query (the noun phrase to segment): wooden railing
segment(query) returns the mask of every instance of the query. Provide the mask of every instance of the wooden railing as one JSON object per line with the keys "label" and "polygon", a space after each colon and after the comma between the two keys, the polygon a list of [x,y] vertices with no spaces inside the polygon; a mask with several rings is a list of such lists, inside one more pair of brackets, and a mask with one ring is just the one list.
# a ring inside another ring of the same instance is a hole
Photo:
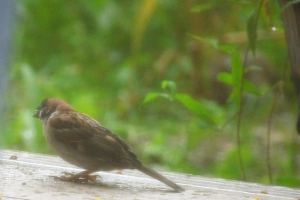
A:
{"label": "wooden railing", "polygon": [[182,200],[189,199],[238,200],[263,200],[268,199],[277,200],[300,199],[300,189],[293,189],[284,187],[272,186],[267,186],[258,184],[224,180],[215,178],[206,178],[199,176],[166,172],[161,173],[166,176],[187,190],[181,193],[177,193],[158,181],[147,176],[135,170],[124,170],[120,172],[115,171],[107,172],[97,172],[103,179],[94,183],[75,183],[63,182],[55,180],[48,176],[57,176],[62,172],[80,172],[81,170],[65,162],[58,157],[17,151],[5,150],[0,150],[0,200],[7,200],[17,199],[24,200],[58,200],[62,199],[79,200],[83,199],[96,200],[106,200],[119,199],[123,200],[132,199],[155,199]]}

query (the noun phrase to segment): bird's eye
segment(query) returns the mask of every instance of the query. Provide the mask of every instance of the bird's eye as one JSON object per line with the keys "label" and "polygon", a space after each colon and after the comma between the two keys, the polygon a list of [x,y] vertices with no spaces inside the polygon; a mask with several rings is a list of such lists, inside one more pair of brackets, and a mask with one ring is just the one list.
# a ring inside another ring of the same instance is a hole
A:
{"label": "bird's eye", "polygon": [[45,108],[39,111],[41,112],[39,113],[40,117],[41,118],[42,118],[48,115],[49,111],[50,110]]}

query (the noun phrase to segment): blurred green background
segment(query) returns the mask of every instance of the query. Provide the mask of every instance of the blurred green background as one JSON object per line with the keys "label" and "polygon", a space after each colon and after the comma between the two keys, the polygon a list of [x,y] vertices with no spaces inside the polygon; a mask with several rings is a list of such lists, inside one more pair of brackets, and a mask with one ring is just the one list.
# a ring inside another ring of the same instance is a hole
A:
{"label": "blurred green background", "polygon": [[[209,0],[143,0],[139,1],[101,0],[75,0],[71,1],[57,0],[45,1],[27,0],[16,1],[16,22],[13,37],[14,52],[12,65],[10,69],[8,94],[5,107],[6,115],[0,143],[3,148],[50,154],[54,153],[46,143],[43,136],[41,123],[33,117],[35,108],[47,97],[61,98],[70,104],[77,110],[91,116],[126,140],[135,150],[143,162],[157,169],[195,174],[206,176],[296,187],[300,186],[299,136],[295,130],[297,109],[293,86],[290,81],[290,70],[280,10],[277,1]],[[239,89],[244,78],[235,79],[235,71],[245,75],[243,94]],[[251,35],[257,31],[256,42],[251,41]],[[240,147],[237,143],[237,136],[240,140]],[[245,172],[241,166],[241,157]],[[249,51],[249,47],[256,52]]]}

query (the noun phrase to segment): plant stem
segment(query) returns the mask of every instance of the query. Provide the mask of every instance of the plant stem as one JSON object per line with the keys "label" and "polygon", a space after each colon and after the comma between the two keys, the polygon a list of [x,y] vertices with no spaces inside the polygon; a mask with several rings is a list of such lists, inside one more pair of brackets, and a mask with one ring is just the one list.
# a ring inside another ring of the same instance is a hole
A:
{"label": "plant stem", "polygon": [[267,137],[266,149],[266,153],[267,169],[269,181],[270,184],[272,184],[273,180],[272,172],[271,161],[271,128],[273,120],[273,118],[277,103],[277,99],[278,99],[280,94],[280,90],[281,84],[278,84],[277,87],[274,99],[273,100],[272,105],[271,107],[269,117],[268,115],[267,128],[266,137]]}
{"label": "plant stem", "polygon": [[[241,135],[242,115],[243,111],[243,100],[241,100],[239,105],[238,106],[238,113],[237,130],[237,141],[238,153],[239,161],[242,173],[242,177],[245,182],[247,179],[246,172],[244,164],[242,157],[242,152]],[[248,55],[250,49],[250,45],[247,47],[246,54],[243,64],[242,71],[243,69],[242,75],[241,90],[242,92],[240,93],[241,97],[240,98],[242,99],[244,87],[244,74],[246,63],[247,63]]]}

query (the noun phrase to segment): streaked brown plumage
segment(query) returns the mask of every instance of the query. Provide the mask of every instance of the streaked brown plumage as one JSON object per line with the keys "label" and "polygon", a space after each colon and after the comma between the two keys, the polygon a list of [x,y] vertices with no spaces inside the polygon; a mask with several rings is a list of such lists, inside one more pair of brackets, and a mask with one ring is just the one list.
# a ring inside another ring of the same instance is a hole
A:
{"label": "streaked brown plumage", "polygon": [[37,108],[37,112],[34,117],[39,118],[42,122],[44,130],[44,135],[47,141],[60,157],[70,163],[87,170],[73,176],[67,177],[62,177],[61,180],[68,181],[73,181],[97,171],[106,171],[118,169],[136,169],[160,181],[173,188],[175,191],[180,192],[184,191],[184,189],[155,171],[142,164],[129,145],[125,141],[92,118],[82,113],[76,111],[68,104],[60,99],[52,98],[48,98],[43,101],[41,105]]}

